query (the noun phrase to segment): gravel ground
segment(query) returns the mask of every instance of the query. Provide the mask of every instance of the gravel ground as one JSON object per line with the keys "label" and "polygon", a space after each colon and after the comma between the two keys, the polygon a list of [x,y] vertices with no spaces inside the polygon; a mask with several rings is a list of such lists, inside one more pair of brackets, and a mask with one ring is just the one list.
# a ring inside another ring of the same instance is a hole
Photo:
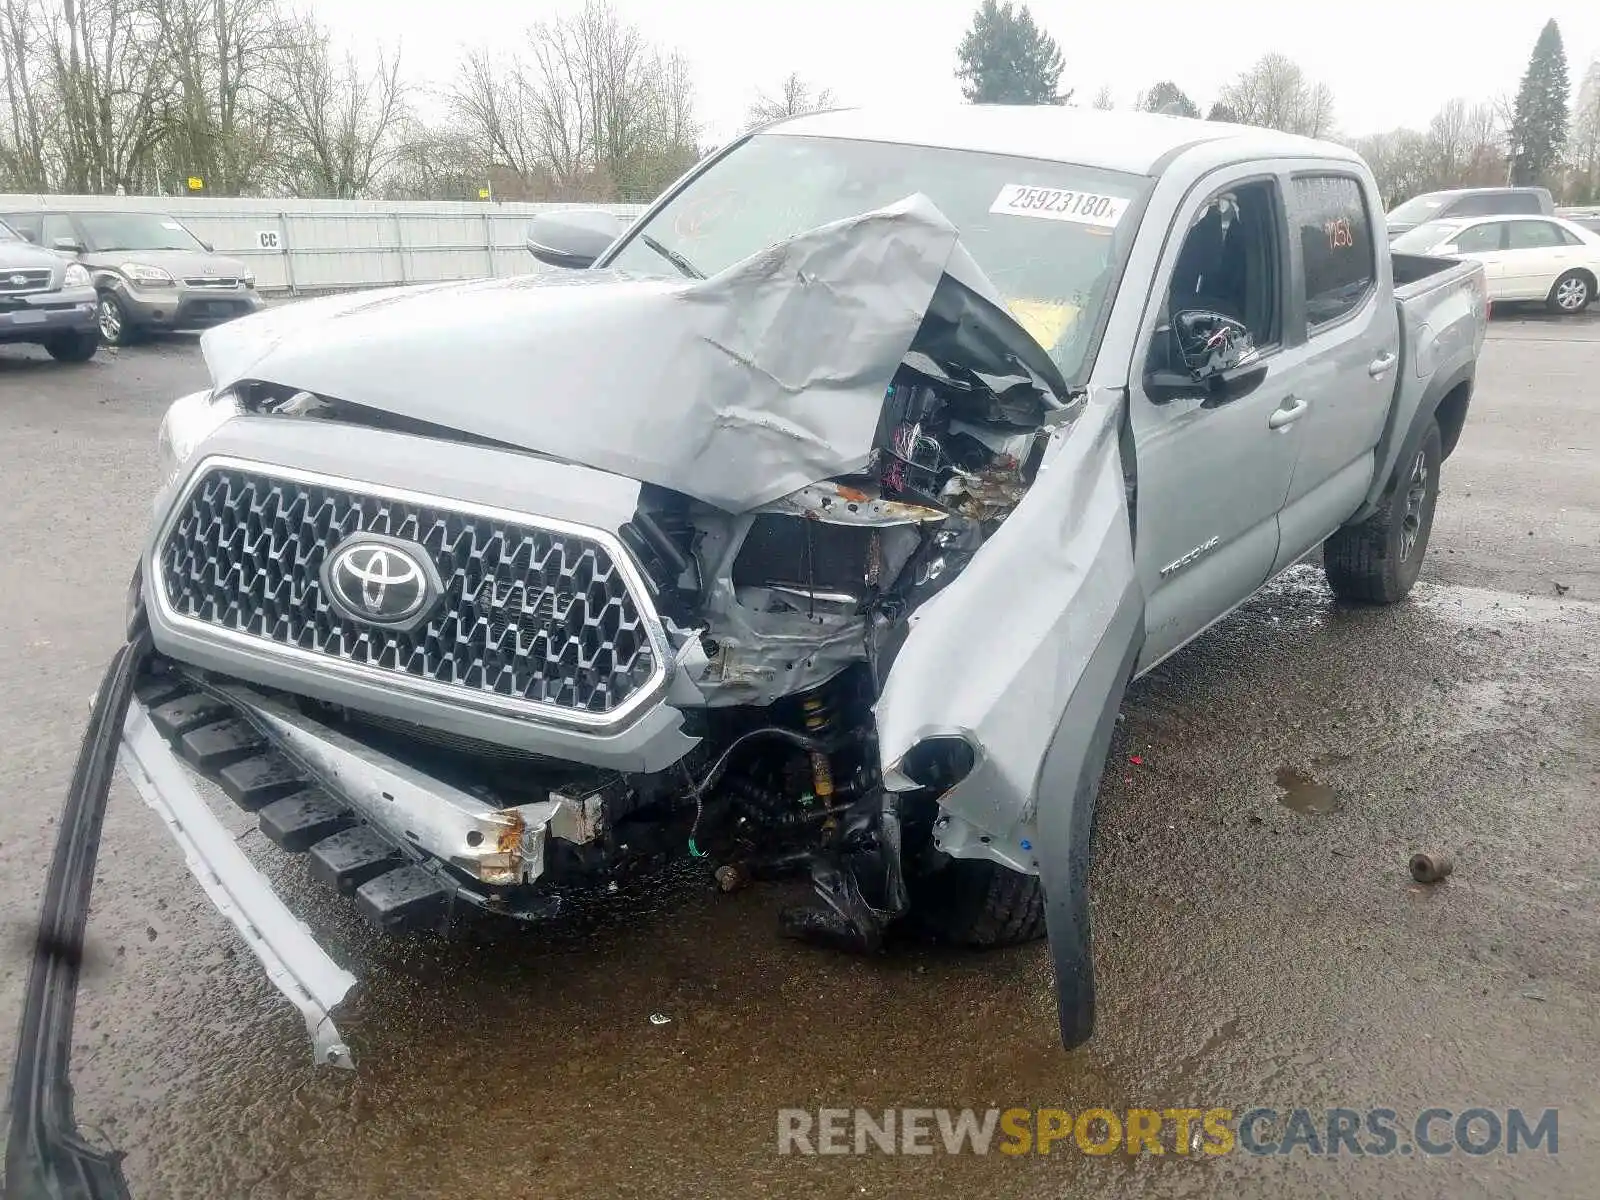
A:
{"label": "gravel ground", "polygon": [[[311,1070],[304,1028],[204,899],[153,817],[119,781],[106,824],[75,1054],[79,1117],[124,1151],[136,1196],[154,1197],[1106,1195],[1593,1196],[1600,1156],[1600,469],[1600,319],[1560,323],[1524,314],[1494,321],[1466,434],[1448,464],[1424,578],[1410,602],[1383,612],[1336,606],[1315,566],[1302,565],[1132,690],[1102,792],[1093,880],[1101,1006],[1097,1039],[1070,1056],[1056,1046],[1048,967],[1040,947],[976,956],[910,946],[867,962],[781,942],[773,927],[782,889],[716,896],[693,871],[619,900],[590,924],[535,934],[483,929],[464,941],[379,940],[234,815],[240,837],[365,986],[340,1021],[362,1064],[355,1074]],[[0,1050],[8,1057],[24,978],[26,941],[90,692],[118,638],[125,580],[148,517],[155,425],[166,402],[205,380],[194,340],[175,338],[62,368],[32,350],[0,349],[0,864],[8,953],[0,963]],[[1219,1107],[1560,1108],[1560,1153],[1383,1157],[1083,1155],[1064,1142],[1051,1156],[795,1157],[776,1153],[777,1108],[858,1107]],[[1456,874],[1432,890],[1411,884],[1405,862],[1415,848],[1454,849]]]}

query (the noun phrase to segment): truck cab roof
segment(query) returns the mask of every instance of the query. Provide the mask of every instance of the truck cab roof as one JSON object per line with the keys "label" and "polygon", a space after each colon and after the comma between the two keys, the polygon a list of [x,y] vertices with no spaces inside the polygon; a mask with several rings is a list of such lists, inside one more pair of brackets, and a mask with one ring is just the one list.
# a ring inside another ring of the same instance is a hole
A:
{"label": "truck cab roof", "polygon": [[1271,157],[1326,158],[1359,163],[1355,153],[1337,144],[1255,127],[1140,112],[1091,110],[1060,106],[954,105],[905,108],[838,109],[785,119],[763,130],[789,136],[825,137],[915,145],[1065,162],[1147,176],[1160,174],[1165,164],[1186,150],[1208,143],[1229,143],[1241,158]]}

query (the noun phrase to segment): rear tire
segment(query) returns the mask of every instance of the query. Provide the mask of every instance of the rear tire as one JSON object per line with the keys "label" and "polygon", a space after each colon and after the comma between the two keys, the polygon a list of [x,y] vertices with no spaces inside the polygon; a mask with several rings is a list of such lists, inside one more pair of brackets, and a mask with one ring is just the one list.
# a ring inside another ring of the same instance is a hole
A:
{"label": "rear tire", "polygon": [[920,882],[916,907],[920,910],[923,924],[939,939],[968,947],[991,948],[1021,944],[1039,939],[1046,934],[1044,896],[1039,879],[987,860],[954,859]]}
{"label": "rear tire", "polygon": [[1363,603],[1393,604],[1407,595],[1417,579],[1427,547],[1437,498],[1442,450],[1441,434],[1437,422],[1432,422],[1418,450],[1383,499],[1379,511],[1363,523],[1339,529],[1323,544],[1324,569],[1331,588],[1341,599]]}
{"label": "rear tire", "polygon": [[1546,309],[1558,315],[1576,315],[1582,313],[1595,298],[1595,279],[1585,271],[1573,270],[1564,274],[1555,282],[1546,301]]}
{"label": "rear tire", "polygon": [[100,345],[100,332],[96,329],[70,333],[57,336],[45,344],[45,348],[52,357],[61,362],[78,363],[86,362],[93,358]]}

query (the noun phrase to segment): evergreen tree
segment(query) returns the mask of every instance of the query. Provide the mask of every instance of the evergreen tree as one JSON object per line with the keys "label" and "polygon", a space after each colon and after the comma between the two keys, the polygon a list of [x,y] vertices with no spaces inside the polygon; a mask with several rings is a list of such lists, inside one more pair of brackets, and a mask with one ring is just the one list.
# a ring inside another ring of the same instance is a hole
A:
{"label": "evergreen tree", "polygon": [[1237,114],[1223,102],[1219,101],[1212,105],[1206,116],[1206,120],[1227,123],[1238,123]]}
{"label": "evergreen tree", "polygon": [[1162,80],[1154,85],[1144,97],[1140,107],[1145,111],[1192,118],[1199,118],[1201,114],[1194,102],[1171,80]]}
{"label": "evergreen tree", "polygon": [[1544,26],[1537,40],[1516,97],[1511,128],[1514,182],[1521,185],[1535,184],[1545,179],[1560,160],[1567,136],[1569,84],[1568,69],[1560,31],[1552,18]]}
{"label": "evergreen tree", "polygon": [[1059,96],[1057,91],[1064,63],[1055,40],[1038,28],[1025,4],[1015,11],[1011,1],[983,0],[958,48],[957,78],[961,79],[964,97],[971,103],[1060,104],[1070,99],[1071,91]]}

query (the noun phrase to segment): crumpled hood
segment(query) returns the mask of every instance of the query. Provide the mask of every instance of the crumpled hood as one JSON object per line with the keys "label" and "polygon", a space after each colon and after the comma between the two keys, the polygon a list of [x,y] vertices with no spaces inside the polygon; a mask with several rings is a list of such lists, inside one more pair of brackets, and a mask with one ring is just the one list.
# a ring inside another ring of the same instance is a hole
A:
{"label": "crumpled hood", "polygon": [[862,469],[868,460],[886,390],[939,292],[955,294],[952,312],[982,311],[987,345],[1005,343],[988,367],[1034,379],[1064,401],[1066,386],[1042,349],[997,304],[997,294],[957,241],[956,230],[927,198],[917,195],[885,208],[814,229],[752,255],[705,280],[640,278],[606,270],[559,272],[502,280],[388,289],[286,305],[210,330],[201,343],[216,386],[263,381],[386,411],[679,491],[732,512],[745,511],[828,477]]}

